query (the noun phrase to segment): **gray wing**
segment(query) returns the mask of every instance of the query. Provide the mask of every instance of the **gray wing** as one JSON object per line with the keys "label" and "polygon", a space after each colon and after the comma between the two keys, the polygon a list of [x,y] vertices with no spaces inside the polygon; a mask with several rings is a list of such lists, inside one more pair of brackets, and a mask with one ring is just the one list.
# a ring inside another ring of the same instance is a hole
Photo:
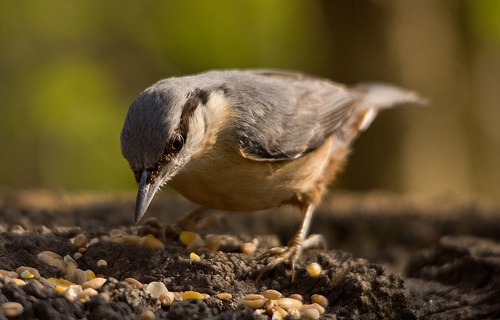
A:
{"label": "gray wing", "polygon": [[241,74],[230,82],[226,89],[234,104],[239,110],[239,118],[237,122],[237,136],[239,140],[241,153],[245,157],[253,160],[268,161],[275,161],[295,159],[304,155],[320,147],[330,135],[339,129],[351,113],[356,104],[356,95],[344,87],[329,81],[306,76],[302,74],[270,71],[248,71]]}

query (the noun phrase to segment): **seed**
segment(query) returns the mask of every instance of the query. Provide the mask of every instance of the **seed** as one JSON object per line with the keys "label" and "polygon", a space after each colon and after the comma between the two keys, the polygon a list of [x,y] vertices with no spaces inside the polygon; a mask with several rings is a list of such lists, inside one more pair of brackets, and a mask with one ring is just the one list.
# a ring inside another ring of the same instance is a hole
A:
{"label": "seed", "polygon": [[39,253],[39,255],[41,254],[49,256],[55,259],[62,259],[62,256],[52,251],[43,251]]}
{"label": "seed", "polygon": [[156,317],[153,311],[149,310],[145,310],[138,316],[138,320],[156,320]]}
{"label": "seed", "polygon": [[148,248],[164,250],[165,249],[165,245],[159,240],[155,238],[147,236],[145,236],[139,239],[139,245]]}
{"label": "seed", "polygon": [[283,318],[283,317],[280,312],[276,311],[274,311],[273,313],[272,311],[272,315],[271,320],[282,320]]}
{"label": "seed", "polygon": [[98,238],[93,238],[89,241],[88,246],[90,246],[99,242],[100,242],[100,239]]}
{"label": "seed", "polygon": [[96,276],[94,272],[93,271],[88,269],[88,270],[85,271],[85,276],[86,274],[87,279],[92,279],[96,278]]}
{"label": "seed", "polygon": [[278,291],[271,289],[264,291],[263,295],[266,299],[275,300],[282,298],[282,294]]}
{"label": "seed", "polygon": [[219,236],[215,235],[207,235],[205,239],[205,247],[209,250],[213,252],[216,252],[218,249],[219,251],[221,241],[220,240]]}
{"label": "seed", "polygon": [[69,277],[69,280],[79,285],[80,285],[87,281],[88,280],[86,275],[85,271],[84,271],[80,269],[76,269],[73,273],[71,277]]}
{"label": "seed", "polygon": [[75,301],[76,300],[83,302],[88,301],[94,296],[98,294],[98,292],[93,288],[87,288],[83,290],[75,297]]}
{"label": "seed", "polygon": [[319,314],[323,314],[325,312],[325,308],[316,303],[314,303],[310,304],[304,305],[298,310],[302,311],[308,309],[314,309],[318,310]]}
{"label": "seed", "polygon": [[3,302],[1,306],[2,311],[4,315],[8,318],[14,318],[18,317],[23,314],[24,309],[23,305],[17,302]]}
{"label": "seed", "polygon": [[81,249],[79,248],[84,248],[87,246],[88,242],[88,238],[85,234],[81,233],[80,232],[73,240],[74,245],[75,243],[76,248]]}
{"label": "seed", "polygon": [[82,258],[83,254],[81,252],[77,252],[73,255],[74,259],[78,260],[78,259]]}
{"label": "seed", "polygon": [[302,303],[303,301],[303,297],[299,294],[293,294],[288,297],[294,299],[301,301]]}
{"label": "seed", "polygon": [[97,266],[98,267],[106,267],[107,265],[107,264],[106,260],[102,259],[100,259],[99,261],[98,259]]}
{"label": "seed", "polygon": [[6,276],[12,278],[18,278],[18,276],[19,276],[17,272],[4,270],[2,269],[0,269],[0,275]]}
{"label": "seed", "polygon": [[26,284],[26,282],[25,281],[21,279],[16,278],[12,280],[12,282],[19,286],[22,286]]}
{"label": "seed", "polygon": [[72,285],[76,285],[75,284],[69,281],[64,279],[52,278],[48,278],[47,281],[51,283],[55,286],[58,286],[66,288]]}
{"label": "seed", "polygon": [[256,245],[252,242],[244,242],[246,243],[242,243],[240,248],[242,253],[249,255],[253,254],[256,250]]}
{"label": "seed", "polygon": [[314,277],[320,276],[322,272],[323,268],[322,270],[322,266],[315,262],[313,263],[311,263],[307,268],[307,270],[310,275]]}
{"label": "seed", "polygon": [[232,295],[229,293],[221,293],[217,294],[217,296],[218,297],[223,300],[232,299]]}
{"label": "seed", "polygon": [[308,308],[306,309],[301,311],[302,317],[305,318],[315,319],[319,319],[320,315],[319,311],[317,309],[313,308]]}
{"label": "seed", "polygon": [[137,235],[123,235],[122,238],[124,242],[133,244],[138,245],[140,241],[141,237]]}
{"label": "seed", "polygon": [[326,309],[328,305],[329,301],[328,300],[325,296],[318,294],[313,294],[311,297],[311,302],[316,303],[322,307]]}
{"label": "seed", "polygon": [[80,285],[72,285],[67,288],[66,289],[63,294],[68,300],[73,301],[77,298],[77,297],[82,291],[82,289]]}
{"label": "seed", "polygon": [[244,297],[244,303],[253,309],[259,309],[263,307],[266,301],[266,300],[264,297],[264,296],[257,294],[250,294]]}
{"label": "seed", "polygon": [[200,235],[194,232],[186,231],[182,231],[179,237],[179,238],[184,245],[187,246],[194,241],[197,240],[201,239]]}
{"label": "seed", "polygon": [[283,318],[284,318],[288,316],[288,313],[282,308],[278,306],[274,306],[274,311],[279,313],[282,319]]}
{"label": "seed", "polygon": [[170,306],[174,303],[175,297],[174,293],[172,292],[162,292],[158,298],[158,299],[162,307],[166,307]]}
{"label": "seed", "polygon": [[98,294],[105,300],[105,301],[109,303],[111,299],[109,293],[107,292],[102,292]]}
{"label": "seed", "polygon": [[194,299],[204,299],[203,295],[198,292],[194,291],[186,291],[182,293],[182,298],[183,300]]}
{"label": "seed", "polygon": [[179,302],[183,300],[182,293],[178,292],[173,292],[174,294],[174,302]]}
{"label": "seed", "polygon": [[84,290],[88,288],[97,289],[101,288],[103,284],[108,280],[104,278],[94,278],[85,282],[81,285]]}
{"label": "seed", "polygon": [[191,261],[200,261],[201,259],[196,253],[192,252],[191,252],[189,256]]}
{"label": "seed", "polygon": [[31,267],[23,266],[18,268],[17,268],[16,272],[24,279],[33,279],[31,278],[39,279],[40,277],[39,271],[36,269]]}
{"label": "seed", "polygon": [[203,296],[203,300],[204,299],[210,298],[210,295],[205,293],[201,293],[201,295]]}
{"label": "seed", "polygon": [[51,255],[43,253],[40,253],[36,256],[39,260],[44,262],[49,265],[57,267],[61,272],[66,273],[67,271],[67,264],[61,259],[63,258],[55,258]]}
{"label": "seed", "polygon": [[127,232],[121,229],[112,229],[109,233],[110,240],[112,241],[117,238],[120,238],[128,234]]}
{"label": "seed", "polygon": [[128,283],[135,289],[137,289],[141,287],[142,285],[142,283],[137,280],[133,278],[127,278],[123,280]]}
{"label": "seed", "polygon": [[195,251],[201,248],[205,247],[205,242],[202,238],[195,240],[190,243],[190,244],[186,246],[186,250],[189,251]]}
{"label": "seed", "polygon": [[169,292],[168,291],[164,283],[158,281],[154,281],[154,282],[149,283],[146,288],[146,291],[150,293],[153,297],[157,298],[159,297],[161,293],[165,292]]}
{"label": "seed", "polygon": [[301,318],[301,314],[298,309],[294,308],[291,308],[288,310],[288,314],[294,319],[299,319]]}
{"label": "seed", "polygon": [[277,305],[286,310],[291,309],[289,308],[294,308],[298,309],[302,306],[302,302],[296,299],[288,298],[282,298],[277,300]]}

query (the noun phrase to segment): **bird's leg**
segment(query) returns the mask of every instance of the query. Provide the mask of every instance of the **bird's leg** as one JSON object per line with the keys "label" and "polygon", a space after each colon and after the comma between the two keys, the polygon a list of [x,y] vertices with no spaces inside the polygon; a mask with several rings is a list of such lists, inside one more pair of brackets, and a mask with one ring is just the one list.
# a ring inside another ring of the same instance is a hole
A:
{"label": "bird's leg", "polygon": [[306,238],[309,230],[315,206],[313,204],[309,204],[303,208],[301,224],[295,235],[288,241],[287,246],[272,248],[261,257],[276,256],[273,260],[263,268],[257,279],[258,282],[262,275],[270,270],[280,263],[284,263],[290,266],[292,274],[292,283],[294,279],[294,270],[295,264],[304,249],[320,247],[325,247],[325,243],[324,238],[320,235],[312,235]]}

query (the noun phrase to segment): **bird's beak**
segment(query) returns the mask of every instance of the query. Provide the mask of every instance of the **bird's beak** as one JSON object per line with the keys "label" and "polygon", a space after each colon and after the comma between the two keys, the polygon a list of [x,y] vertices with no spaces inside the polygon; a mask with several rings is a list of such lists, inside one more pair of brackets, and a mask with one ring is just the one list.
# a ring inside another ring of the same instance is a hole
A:
{"label": "bird's beak", "polygon": [[144,170],[141,176],[141,178],[138,192],[136,202],[135,215],[135,219],[136,223],[142,218],[150,204],[155,194],[161,186],[162,182],[161,178],[156,179],[152,184],[148,182],[148,171]]}

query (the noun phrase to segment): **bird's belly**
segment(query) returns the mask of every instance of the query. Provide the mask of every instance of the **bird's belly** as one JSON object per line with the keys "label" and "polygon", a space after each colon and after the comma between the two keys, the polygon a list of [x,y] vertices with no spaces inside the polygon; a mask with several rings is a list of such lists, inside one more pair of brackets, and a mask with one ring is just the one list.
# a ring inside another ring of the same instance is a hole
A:
{"label": "bird's belly", "polygon": [[331,144],[327,142],[324,146],[296,160],[272,162],[250,160],[238,155],[230,157],[218,157],[207,155],[203,158],[193,160],[168,183],[189,200],[210,208],[227,211],[238,211],[263,210],[290,202],[293,198],[314,188],[317,182],[323,178],[325,168],[330,154]]}

